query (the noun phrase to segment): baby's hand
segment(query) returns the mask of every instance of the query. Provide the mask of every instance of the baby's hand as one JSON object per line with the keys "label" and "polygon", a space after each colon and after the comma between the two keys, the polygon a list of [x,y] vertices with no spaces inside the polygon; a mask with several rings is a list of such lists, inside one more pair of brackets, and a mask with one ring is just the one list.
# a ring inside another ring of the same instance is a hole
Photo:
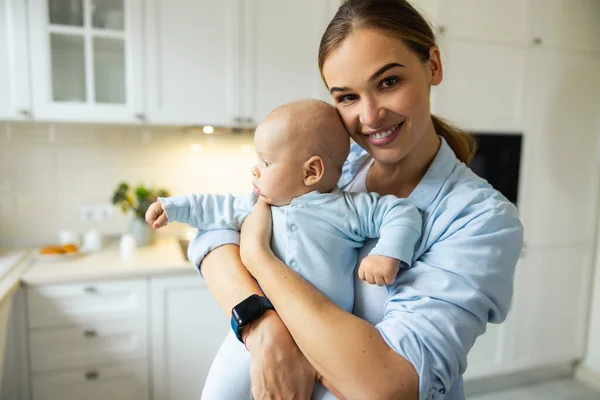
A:
{"label": "baby's hand", "polygon": [[399,268],[400,261],[394,258],[376,255],[369,255],[362,260],[358,269],[358,275],[361,280],[380,286],[390,285],[395,281]]}
{"label": "baby's hand", "polygon": [[146,221],[152,228],[157,229],[167,225],[168,221],[167,219],[167,215],[162,205],[158,200],[150,205],[146,212],[145,217]]}

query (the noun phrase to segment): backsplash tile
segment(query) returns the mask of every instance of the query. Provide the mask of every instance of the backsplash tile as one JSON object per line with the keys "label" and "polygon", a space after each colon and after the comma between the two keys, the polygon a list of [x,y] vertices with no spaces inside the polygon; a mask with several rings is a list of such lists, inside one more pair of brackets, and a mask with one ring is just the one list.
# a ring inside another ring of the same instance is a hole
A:
{"label": "backsplash tile", "polygon": [[[251,189],[250,167],[256,162],[251,135],[245,133],[236,135],[219,131],[208,137],[197,129],[174,127],[156,127],[23,123],[0,123],[0,229],[0,247],[39,245],[57,242],[58,230],[67,229],[82,233],[94,227],[106,234],[117,235],[126,232],[130,219],[115,208],[113,220],[105,222],[89,222],[83,220],[82,209],[84,205],[109,203],[114,189],[119,182],[125,181],[133,185],[141,183],[167,188],[174,195],[195,191],[240,194]],[[174,224],[160,230],[160,234],[183,234],[190,231],[185,226]]]}

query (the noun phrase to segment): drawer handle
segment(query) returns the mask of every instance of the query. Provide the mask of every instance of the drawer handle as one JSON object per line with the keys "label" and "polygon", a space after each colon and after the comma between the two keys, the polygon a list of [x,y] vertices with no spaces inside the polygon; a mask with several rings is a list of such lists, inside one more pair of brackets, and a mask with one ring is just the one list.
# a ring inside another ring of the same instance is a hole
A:
{"label": "drawer handle", "polygon": [[99,375],[97,371],[87,371],[85,374],[85,379],[89,381],[98,379]]}
{"label": "drawer handle", "polygon": [[97,291],[98,290],[94,287],[85,287],[84,290],[84,292],[92,294],[90,293],[96,293]]}
{"label": "drawer handle", "polygon": [[84,336],[88,338],[92,338],[97,336],[97,332],[94,330],[85,330],[84,332]]}

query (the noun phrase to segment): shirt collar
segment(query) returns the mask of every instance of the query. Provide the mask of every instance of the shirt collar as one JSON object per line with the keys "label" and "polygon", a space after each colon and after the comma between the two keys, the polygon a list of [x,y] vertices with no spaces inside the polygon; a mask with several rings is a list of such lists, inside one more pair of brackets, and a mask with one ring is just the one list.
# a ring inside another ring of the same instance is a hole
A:
{"label": "shirt collar", "polygon": [[433,161],[422,179],[412,192],[408,198],[411,201],[422,211],[426,210],[440,191],[442,187],[449,177],[458,162],[458,160],[453,151],[443,137],[440,137],[441,141],[440,147]]}

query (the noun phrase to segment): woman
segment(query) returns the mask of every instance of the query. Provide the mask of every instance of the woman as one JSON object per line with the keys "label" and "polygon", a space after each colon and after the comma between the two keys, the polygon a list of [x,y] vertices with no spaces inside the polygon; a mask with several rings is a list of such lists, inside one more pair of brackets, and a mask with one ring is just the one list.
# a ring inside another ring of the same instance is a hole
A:
{"label": "woman", "polygon": [[[254,293],[267,295],[277,311],[267,311],[242,333],[252,358],[251,372],[254,398],[310,398],[315,379],[347,399],[464,399],[462,381],[468,351],[489,322],[500,323],[506,318],[511,298],[514,269],[522,244],[522,227],[515,207],[466,167],[475,149],[471,138],[430,114],[430,87],[442,82],[442,65],[431,27],[405,0],[350,0],[341,6],[323,36],[319,52],[319,68],[343,122],[355,142],[339,185],[345,190],[374,192],[410,198],[424,215],[423,235],[411,268],[401,271],[395,283],[387,287],[368,286],[357,280],[354,316],[341,310],[279,260],[269,250],[270,216],[268,207],[260,202],[245,223],[241,236],[241,262],[237,246],[223,244],[239,242],[233,231],[202,234],[191,245],[190,256],[197,264],[210,249],[202,264],[203,274],[212,292],[226,311]],[[312,397],[316,399],[331,398],[331,394],[318,384]],[[373,242],[362,250],[363,256],[373,246]]]}

